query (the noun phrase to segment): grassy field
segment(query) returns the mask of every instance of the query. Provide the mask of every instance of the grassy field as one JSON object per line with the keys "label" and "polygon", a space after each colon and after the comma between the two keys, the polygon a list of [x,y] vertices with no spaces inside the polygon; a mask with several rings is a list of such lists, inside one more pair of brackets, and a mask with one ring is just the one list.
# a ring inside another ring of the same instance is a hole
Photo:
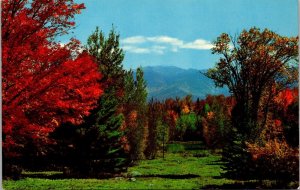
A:
{"label": "grassy field", "polygon": [[[128,169],[128,172],[123,174],[123,177],[118,177],[107,179],[54,179],[62,173],[57,172],[24,172],[24,178],[18,181],[6,180],[3,183],[4,189],[16,189],[20,190],[25,189],[31,190],[37,189],[41,190],[42,189],[183,189],[228,188],[255,188],[260,186],[255,182],[242,182],[234,181],[222,178],[220,174],[222,172],[220,159],[220,155],[211,152],[202,148],[202,144],[198,143],[190,143],[172,144],[167,146],[167,153],[164,159],[162,157],[152,160],[148,160],[140,161],[138,165]],[[272,186],[272,182],[265,182],[265,187]]]}

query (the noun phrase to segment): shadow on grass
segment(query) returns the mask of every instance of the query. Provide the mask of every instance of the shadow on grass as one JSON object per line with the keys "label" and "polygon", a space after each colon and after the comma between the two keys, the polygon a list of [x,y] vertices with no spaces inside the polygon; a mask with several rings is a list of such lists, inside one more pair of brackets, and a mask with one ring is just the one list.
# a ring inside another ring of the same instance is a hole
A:
{"label": "shadow on grass", "polygon": [[208,185],[201,188],[204,189],[295,189],[299,186],[298,185],[297,183],[287,184],[272,182],[252,181],[248,182],[250,181],[239,181],[231,184],[215,185]]}
{"label": "shadow on grass", "polygon": [[50,179],[65,179],[69,178],[67,177],[61,173],[62,174],[58,173],[60,174],[50,174],[52,175],[46,174],[23,174],[22,173],[21,178],[35,178]]}
{"label": "shadow on grass", "polygon": [[[21,178],[34,178],[49,179],[53,179],[51,180],[58,179],[68,179],[73,178],[77,179],[88,178],[107,179],[117,177],[123,177],[125,176],[106,175],[100,175],[93,177],[88,177],[80,175],[81,176],[75,175],[73,175],[67,176],[62,173],[58,173],[60,174],[51,174],[53,175],[45,174],[22,174]],[[165,174],[167,175],[157,174],[151,174],[147,175],[143,175],[137,176],[135,177],[150,178],[156,177],[158,178],[177,179],[190,179],[200,177],[199,175],[191,174],[175,175]]]}
{"label": "shadow on grass", "polygon": [[159,174],[152,174],[148,175],[142,175],[138,177],[148,178],[149,176],[149,178],[152,177],[164,178],[173,179],[190,179],[200,177],[199,175],[193,174],[185,174],[181,175],[167,174],[163,175]]}
{"label": "shadow on grass", "polygon": [[263,188],[258,184],[260,183],[250,182],[243,183],[239,182],[236,182],[232,184],[215,185],[208,185],[201,188],[206,189],[259,189]]}
{"label": "shadow on grass", "polygon": [[121,176],[119,175],[110,174],[106,174],[88,175],[82,175],[74,174],[66,175],[62,173],[58,173],[58,174],[23,174],[22,173],[21,178],[34,178],[49,179],[53,180],[58,179],[107,179]]}
{"label": "shadow on grass", "polygon": [[207,165],[213,165],[211,166],[216,165],[220,165],[225,164],[221,161],[212,161],[209,163],[204,164]]}

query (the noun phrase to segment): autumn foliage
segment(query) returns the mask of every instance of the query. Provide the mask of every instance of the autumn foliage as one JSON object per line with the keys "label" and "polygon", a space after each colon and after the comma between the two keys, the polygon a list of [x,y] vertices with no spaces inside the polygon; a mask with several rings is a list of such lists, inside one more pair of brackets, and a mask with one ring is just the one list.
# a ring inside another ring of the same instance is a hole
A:
{"label": "autumn foliage", "polygon": [[[54,156],[52,168],[57,169],[66,168],[78,176],[87,177],[110,173],[119,173],[125,171],[130,163],[136,163],[142,159],[153,159],[165,153],[165,144],[175,141],[203,141],[208,149],[222,149],[222,162],[224,163],[225,177],[242,179],[253,178],[262,179],[297,180],[299,168],[299,99],[298,88],[293,88],[298,81],[298,37],[283,37],[267,29],[262,31],[257,28],[243,31],[235,40],[227,34],[221,34],[214,43],[212,52],[221,56],[215,67],[209,70],[205,75],[215,81],[216,85],[222,87],[226,85],[233,96],[228,97],[207,95],[206,99],[194,101],[190,95],[183,98],[167,99],[163,101],[153,100],[147,102],[147,86],[142,68],[138,68],[136,72],[124,70],[122,64],[124,54],[119,43],[119,36],[113,28],[106,39],[103,32],[98,29],[90,36],[85,51],[77,39],[71,39],[69,43],[63,44],[56,41],[57,36],[65,34],[75,25],[74,16],[84,9],[84,5],[76,3],[72,0],[3,0],[1,17],[2,31],[2,100],[3,138],[4,170],[13,173],[14,168],[19,169],[16,173],[21,174],[21,167],[30,165],[42,157],[46,162],[40,161],[47,165]],[[51,151],[45,151],[38,155],[39,146]]]}
{"label": "autumn foliage", "polygon": [[80,51],[80,45],[78,41],[74,39],[69,43],[64,45],[55,42],[54,38],[58,35],[66,33],[74,24],[72,18],[84,8],[83,4],[77,4],[70,0],[53,1],[45,0],[36,0],[32,1],[18,0],[3,0],[2,5],[2,82],[3,106],[3,147],[5,156],[14,155],[17,149],[24,146],[25,139],[31,139],[37,142],[48,143],[47,135],[62,123],[67,122],[78,124],[83,121],[83,117],[89,114],[89,110],[94,107],[97,100],[102,92],[99,82],[100,76],[96,65],[88,54]]}
{"label": "autumn foliage", "polygon": [[270,122],[270,123],[262,133],[261,139],[264,139],[265,142],[262,146],[257,143],[246,143],[248,150],[251,154],[252,160],[257,168],[257,177],[271,179],[283,180],[287,181],[292,180],[298,180],[299,162],[299,149],[291,147],[286,141],[286,138],[283,133],[283,126],[281,120],[276,119]]}

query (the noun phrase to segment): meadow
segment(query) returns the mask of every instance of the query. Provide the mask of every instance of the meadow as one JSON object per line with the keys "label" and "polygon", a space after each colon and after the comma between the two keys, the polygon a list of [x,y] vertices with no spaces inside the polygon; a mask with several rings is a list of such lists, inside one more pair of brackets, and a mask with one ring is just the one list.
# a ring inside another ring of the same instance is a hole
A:
{"label": "meadow", "polygon": [[[222,177],[221,174],[223,172],[221,158],[219,149],[214,151],[205,149],[201,141],[196,142],[177,142],[166,146],[167,151],[164,159],[160,153],[158,158],[151,160],[142,160],[135,166],[128,168],[128,171],[120,176],[106,179],[86,179],[64,178],[62,172],[56,171],[49,171],[37,172],[23,171],[21,180],[14,181],[12,180],[3,180],[3,188],[7,190],[11,189],[20,190],[65,189],[205,189],[228,188],[272,188],[276,187],[276,182],[266,180],[262,181],[242,181],[230,180]],[[295,182],[290,184],[290,188],[296,188],[297,184]]]}

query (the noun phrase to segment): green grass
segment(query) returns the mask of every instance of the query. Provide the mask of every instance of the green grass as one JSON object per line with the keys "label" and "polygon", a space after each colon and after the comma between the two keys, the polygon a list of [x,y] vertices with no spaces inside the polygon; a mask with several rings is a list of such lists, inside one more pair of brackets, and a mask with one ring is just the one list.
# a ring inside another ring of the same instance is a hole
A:
{"label": "green grass", "polygon": [[[138,165],[129,168],[127,173],[123,173],[123,177],[119,177],[107,179],[51,179],[51,176],[61,175],[61,172],[52,171],[44,172],[23,172],[25,178],[17,181],[7,180],[2,181],[4,189],[29,190],[33,190],[37,189],[41,190],[46,189],[83,189],[190,189],[213,188],[217,188],[222,189],[227,188],[231,189],[238,188],[249,188],[254,189],[259,186],[253,182],[242,182],[225,179],[221,177],[222,168],[221,168],[220,155],[211,153],[210,151],[202,149],[204,147],[199,142],[179,143],[166,146],[169,147],[164,159],[160,157],[153,160],[144,160],[139,162]],[[266,187],[268,187],[268,184],[272,187],[271,181],[265,181]]]}
{"label": "green grass", "polygon": [[184,145],[180,144],[169,144],[166,146],[167,152],[173,153],[177,153],[184,152],[185,150],[185,149]]}
{"label": "green grass", "polygon": [[177,153],[169,153],[165,155],[165,159],[159,158],[152,160],[146,160],[140,161],[138,165],[129,169],[128,172],[129,174],[134,171],[140,172],[143,176],[146,175],[185,175],[189,174],[198,175],[201,177],[213,177],[220,176],[221,169],[218,163],[220,156],[211,155],[206,157],[196,158],[198,157],[189,157],[191,156],[185,157],[184,155]]}
{"label": "green grass", "polygon": [[207,179],[179,179],[171,179],[149,178],[137,178],[136,181],[132,181],[129,179],[106,179],[102,180],[94,179],[67,179],[59,180],[39,179],[27,178],[16,182],[4,181],[4,189],[16,189],[20,190],[43,189],[197,189],[211,183],[217,184],[219,183],[220,185],[224,183],[217,180],[212,181]]}

